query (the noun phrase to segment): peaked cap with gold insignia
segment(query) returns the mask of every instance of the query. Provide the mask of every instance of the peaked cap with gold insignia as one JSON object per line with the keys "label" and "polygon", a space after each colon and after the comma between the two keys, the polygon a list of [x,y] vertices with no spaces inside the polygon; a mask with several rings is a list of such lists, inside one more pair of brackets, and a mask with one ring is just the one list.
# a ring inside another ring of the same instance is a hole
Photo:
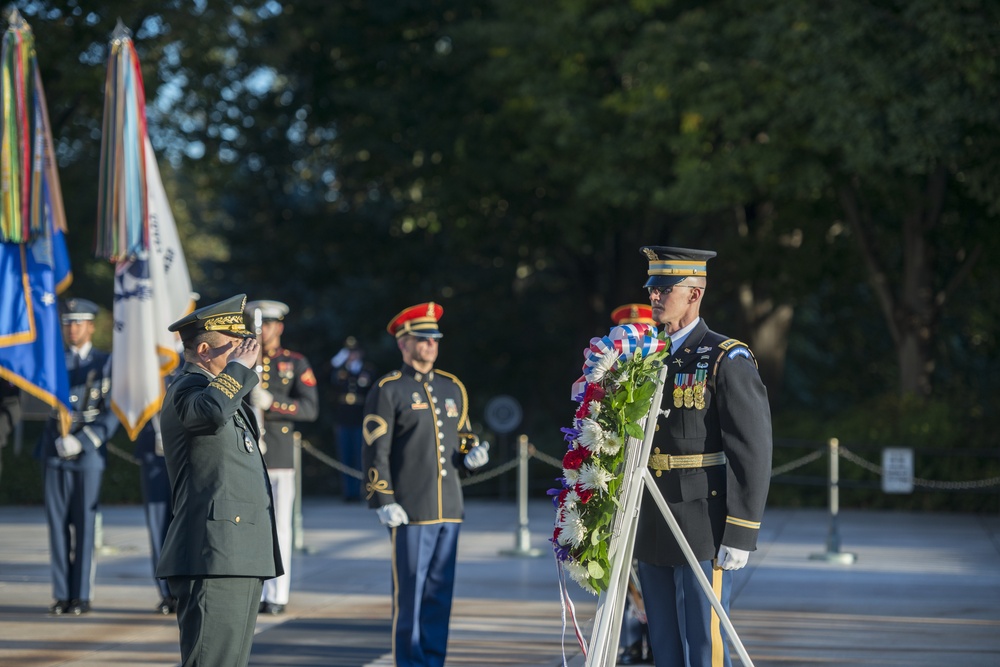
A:
{"label": "peaked cap with gold insignia", "polygon": [[707,277],[707,261],[716,256],[717,252],[676,247],[654,246],[644,246],[640,250],[649,261],[648,280],[643,287],[666,287],[675,285],[689,277]]}
{"label": "peaked cap with gold insignia", "polygon": [[634,303],[620,306],[613,311],[611,315],[611,319],[615,325],[638,324],[647,324],[653,326],[657,325],[652,316],[652,307],[648,304]]}
{"label": "peaked cap with gold insignia", "polygon": [[408,335],[431,338],[440,338],[444,336],[438,328],[438,322],[443,314],[443,307],[433,302],[428,302],[406,308],[394,317],[387,326],[387,331],[397,338]]}
{"label": "peaked cap with gold insignia", "polygon": [[183,340],[187,340],[204,331],[215,331],[238,338],[249,338],[254,336],[253,332],[246,328],[244,317],[244,309],[247,298],[245,294],[239,294],[228,299],[198,309],[170,325],[168,329],[174,332],[178,332]]}

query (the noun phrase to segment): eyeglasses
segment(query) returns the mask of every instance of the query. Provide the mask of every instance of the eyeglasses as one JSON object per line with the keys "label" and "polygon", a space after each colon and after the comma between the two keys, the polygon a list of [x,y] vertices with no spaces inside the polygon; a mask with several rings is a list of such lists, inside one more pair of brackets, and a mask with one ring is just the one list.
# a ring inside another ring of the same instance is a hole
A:
{"label": "eyeglasses", "polygon": [[655,294],[662,296],[668,296],[675,288],[679,287],[692,289],[701,288],[699,285],[673,285],[671,286],[651,286],[647,287],[648,294],[652,296]]}

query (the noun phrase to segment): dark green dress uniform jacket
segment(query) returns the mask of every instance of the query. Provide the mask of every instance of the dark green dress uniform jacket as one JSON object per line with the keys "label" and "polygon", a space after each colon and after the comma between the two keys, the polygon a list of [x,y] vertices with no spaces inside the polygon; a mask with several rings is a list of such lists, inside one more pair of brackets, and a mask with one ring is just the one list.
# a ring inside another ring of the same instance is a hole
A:
{"label": "dark green dress uniform jacket", "polygon": [[272,355],[264,355],[261,387],[271,392],[274,400],[271,406],[264,414],[264,441],[266,446],[265,461],[269,469],[294,469],[294,422],[312,422],[318,417],[319,403],[316,377],[304,355],[280,348]]}
{"label": "dark green dress uniform jacket", "polygon": [[276,535],[268,476],[262,456],[257,446],[258,434],[251,407],[243,400],[258,381],[255,371],[231,361],[216,378],[196,365],[186,364],[178,378],[168,388],[161,411],[161,425],[166,463],[172,491],[172,516],[156,570],[156,577],[234,576],[269,578],[283,574]]}
{"label": "dark green dress uniform jacket", "polygon": [[376,508],[397,502],[406,511],[411,525],[461,521],[463,517],[463,500],[460,478],[468,474],[459,447],[458,431],[469,431],[467,396],[465,387],[454,375],[435,369],[424,375],[407,364],[401,369],[382,376],[367,396],[363,423],[365,486],[369,507]]}
{"label": "dark green dress uniform jacket", "polygon": [[[772,444],[771,422],[767,395],[752,354],[745,344],[710,331],[702,319],[683,343],[666,361],[668,368],[661,408],[671,410],[666,418],[658,414],[652,453],[671,456],[725,453],[725,465],[650,471],[699,561],[714,559],[720,544],[750,551],[755,549],[770,480]],[[680,548],[648,491],[644,491],[636,538],[635,557],[641,561],[662,566],[687,564]]]}

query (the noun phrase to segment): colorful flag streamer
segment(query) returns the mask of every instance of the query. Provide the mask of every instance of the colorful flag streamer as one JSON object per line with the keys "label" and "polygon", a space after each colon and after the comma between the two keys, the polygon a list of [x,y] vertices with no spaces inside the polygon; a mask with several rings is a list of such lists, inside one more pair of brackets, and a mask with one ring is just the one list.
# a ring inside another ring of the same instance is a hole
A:
{"label": "colorful flag streamer", "polygon": [[72,277],[65,241],[66,224],[44,91],[38,69],[31,29],[17,11],[13,9],[0,54],[3,105],[2,172],[0,176],[0,351],[0,376],[54,408],[65,434],[70,426],[69,386],[57,300],[57,296],[70,285]]}
{"label": "colorful flag streamer", "polygon": [[132,441],[159,410],[165,392],[164,377],[179,364],[180,359],[174,335],[166,327],[193,310],[191,284],[180,240],[147,132],[143,86],[139,61],[128,31],[120,23],[112,36],[106,81],[101,161],[98,256],[115,261],[113,352],[111,400],[115,412]]}

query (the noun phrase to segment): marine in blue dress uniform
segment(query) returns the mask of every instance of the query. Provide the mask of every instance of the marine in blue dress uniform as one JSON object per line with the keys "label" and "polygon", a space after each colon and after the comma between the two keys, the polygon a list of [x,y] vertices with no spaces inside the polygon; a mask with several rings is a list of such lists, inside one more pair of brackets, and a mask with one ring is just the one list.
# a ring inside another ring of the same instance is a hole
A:
{"label": "marine in blue dress uniform", "polygon": [[93,596],[95,535],[100,487],[106,463],[106,444],[116,431],[119,423],[110,406],[111,354],[94,349],[91,342],[98,305],[85,299],[70,299],[64,303],[62,321],[69,378],[72,423],[69,433],[63,437],[56,417],[47,421],[35,449],[35,457],[42,462],[45,509],[48,524],[53,591],[56,601],[48,610],[53,615],[78,615],[89,612]]}
{"label": "marine in blue dress uniform", "polygon": [[281,551],[284,574],[264,582],[260,612],[276,615],[284,613],[290,594],[293,540],[293,519],[295,500],[295,422],[313,422],[318,416],[319,404],[316,378],[307,359],[301,354],[282,347],[281,338],[284,328],[284,319],[290,308],[280,301],[259,300],[247,303],[246,314],[253,319],[255,311],[260,310],[262,326],[261,337],[262,353],[261,357],[260,384],[252,390],[250,400],[263,416],[264,459],[269,472],[279,545]]}
{"label": "marine in blue dress uniform", "polygon": [[[735,578],[756,546],[770,480],[772,440],[769,404],[753,355],[746,344],[711,331],[700,315],[700,307],[706,288],[707,262],[715,252],[648,245],[641,250],[649,261],[647,286],[654,320],[671,336],[671,353],[666,362],[669,369],[648,467],[727,614]],[[731,664],[721,624],[655,503],[646,491],[640,511],[635,545],[654,661],[658,667],[713,667]]]}
{"label": "marine in blue dress uniform", "polygon": [[445,660],[454,581],[458,535],[464,513],[460,478],[488,463],[488,443],[476,444],[464,453],[460,432],[470,432],[466,389],[456,376],[434,368],[441,334],[437,326],[444,309],[432,301],[407,308],[391,320],[386,329],[395,336],[403,359],[403,367],[380,378],[366,399],[363,427],[364,448],[365,492],[369,506],[377,511],[380,521],[389,528],[392,545],[393,591],[392,641],[394,664],[400,667],[441,667]]}

